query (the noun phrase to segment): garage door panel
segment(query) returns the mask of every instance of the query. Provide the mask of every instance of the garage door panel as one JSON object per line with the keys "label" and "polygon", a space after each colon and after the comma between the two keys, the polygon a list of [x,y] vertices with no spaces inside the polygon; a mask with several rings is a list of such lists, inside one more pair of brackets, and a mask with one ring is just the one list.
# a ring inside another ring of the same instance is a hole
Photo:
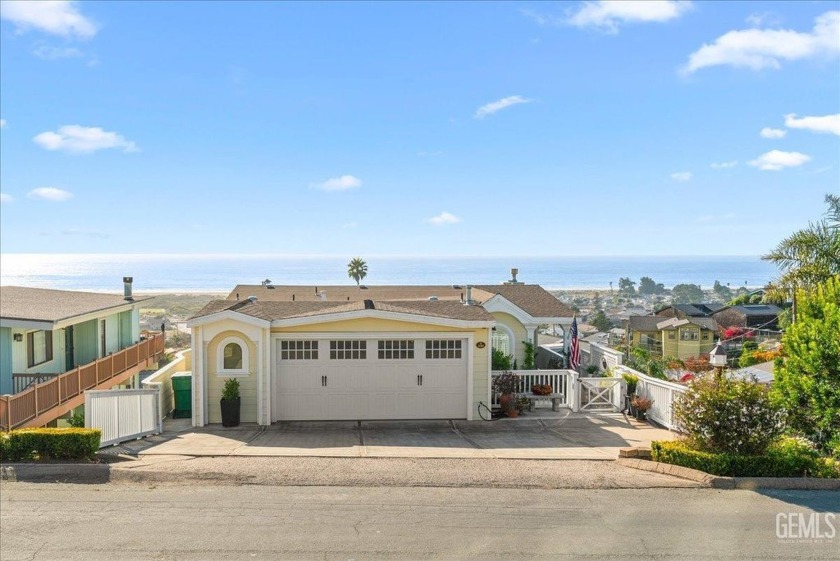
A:
{"label": "garage door panel", "polygon": [[[425,359],[422,339],[416,342],[417,353],[414,359],[379,359],[375,352],[376,340],[367,339],[368,359],[330,359],[328,340],[321,340],[319,358],[307,360],[282,360],[276,355],[274,414],[275,420],[342,420],[466,418],[467,375],[466,355],[459,359]],[[322,376],[328,377],[326,387],[322,383]],[[418,383],[421,375],[423,384]]]}

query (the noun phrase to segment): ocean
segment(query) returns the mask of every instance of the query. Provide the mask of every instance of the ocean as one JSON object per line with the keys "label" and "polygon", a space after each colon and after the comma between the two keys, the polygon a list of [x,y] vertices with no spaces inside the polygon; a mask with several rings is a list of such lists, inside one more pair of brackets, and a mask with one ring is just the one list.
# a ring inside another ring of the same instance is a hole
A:
{"label": "ocean", "polygon": [[[258,284],[267,278],[276,284],[328,285],[353,283],[345,274],[349,257],[312,257],[265,255],[83,254],[6,254],[0,254],[0,286],[15,285],[59,289],[122,292],[122,276],[133,276],[135,293],[180,292],[229,292],[236,284]],[[668,287],[681,283],[693,283],[710,289],[716,279],[732,288],[762,286],[777,275],[776,267],[756,256],[584,257],[512,257],[367,257],[368,275],[363,282],[372,285],[412,285],[491,284],[510,280],[510,268],[519,268],[518,280],[550,289],[609,289],[611,280],[617,289],[619,277],[628,277],[637,282],[641,276],[648,276]]]}

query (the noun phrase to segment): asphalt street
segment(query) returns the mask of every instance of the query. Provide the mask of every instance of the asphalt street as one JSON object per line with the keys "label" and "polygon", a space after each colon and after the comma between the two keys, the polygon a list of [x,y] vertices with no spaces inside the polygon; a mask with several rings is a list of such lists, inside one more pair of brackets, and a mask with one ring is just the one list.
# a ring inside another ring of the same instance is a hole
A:
{"label": "asphalt street", "polygon": [[840,554],[840,536],[819,538],[779,539],[778,513],[823,516],[840,508],[840,492],[685,489],[521,489],[366,487],[219,486],[210,484],[119,484],[91,485],[4,483],[0,489],[0,559],[7,560],[265,559],[340,560],[383,559],[715,559],[837,559]]}

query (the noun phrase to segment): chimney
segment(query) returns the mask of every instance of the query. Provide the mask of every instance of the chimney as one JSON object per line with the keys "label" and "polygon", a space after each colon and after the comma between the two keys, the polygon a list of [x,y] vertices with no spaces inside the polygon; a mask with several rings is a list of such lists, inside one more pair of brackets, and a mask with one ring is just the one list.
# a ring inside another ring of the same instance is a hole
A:
{"label": "chimney", "polygon": [[514,285],[523,284],[517,280],[517,277],[519,270],[518,268],[511,268],[511,280],[505,282],[504,284],[509,285]]}
{"label": "chimney", "polygon": [[133,301],[134,299],[132,293],[132,289],[133,277],[123,277],[124,289],[124,300],[129,301]]}
{"label": "chimney", "polygon": [[464,305],[473,305],[474,303],[472,300],[472,286],[467,284],[466,288]]}

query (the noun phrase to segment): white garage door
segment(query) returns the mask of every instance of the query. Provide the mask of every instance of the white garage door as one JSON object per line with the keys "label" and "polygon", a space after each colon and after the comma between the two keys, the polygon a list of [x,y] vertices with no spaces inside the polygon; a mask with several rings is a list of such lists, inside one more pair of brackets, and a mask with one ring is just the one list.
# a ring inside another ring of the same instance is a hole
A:
{"label": "white garage door", "polygon": [[421,339],[346,338],[276,341],[273,415],[275,420],[363,420],[386,419],[465,419],[467,410],[467,339],[429,337]]}

